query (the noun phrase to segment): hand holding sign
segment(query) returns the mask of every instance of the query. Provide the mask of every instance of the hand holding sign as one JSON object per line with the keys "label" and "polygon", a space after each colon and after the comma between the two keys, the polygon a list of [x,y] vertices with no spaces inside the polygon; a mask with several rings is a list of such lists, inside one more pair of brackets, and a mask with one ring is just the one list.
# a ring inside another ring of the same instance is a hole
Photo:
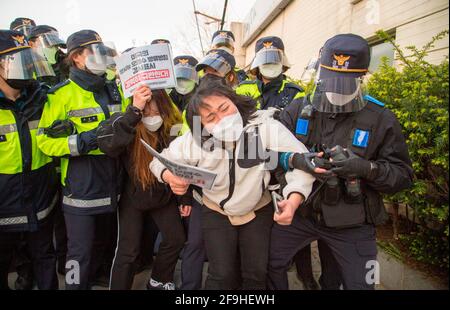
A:
{"label": "hand holding sign", "polygon": [[141,85],[134,91],[133,96],[133,106],[143,111],[147,102],[150,102],[152,97],[152,92],[150,88],[146,85]]}
{"label": "hand holding sign", "polygon": [[163,174],[162,173],[162,178],[171,188],[174,194],[179,195],[183,195],[186,193],[189,186],[189,183],[188,183],[183,179],[172,174],[169,170],[165,170]]}

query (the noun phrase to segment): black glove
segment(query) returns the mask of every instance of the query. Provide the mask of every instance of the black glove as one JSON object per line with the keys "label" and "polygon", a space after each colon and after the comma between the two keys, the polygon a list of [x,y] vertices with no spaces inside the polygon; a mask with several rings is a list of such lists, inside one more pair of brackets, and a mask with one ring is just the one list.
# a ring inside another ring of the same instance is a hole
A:
{"label": "black glove", "polygon": [[332,163],[335,167],[331,169],[332,172],[343,178],[362,178],[370,180],[376,177],[377,171],[377,165],[355,154],[349,149],[344,149],[345,154],[347,158],[340,160],[332,160]]}
{"label": "black glove", "polygon": [[97,135],[97,128],[91,130],[80,133],[77,137],[77,141],[78,151],[81,154],[79,155],[86,154],[89,152],[98,148]]}
{"label": "black glove", "polygon": [[44,132],[48,137],[55,138],[67,137],[76,133],[76,129],[74,124],[69,120],[55,120],[52,125],[46,128],[44,128]]}
{"label": "black glove", "polygon": [[322,178],[327,176],[331,176],[331,170],[324,173],[317,173],[313,170],[316,168],[328,169],[332,168],[328,160],[322,158],[317,156],[318,153],[295,153],[292,158],[291,163],[293,168],[298,169],[311,174],[317,178]]}

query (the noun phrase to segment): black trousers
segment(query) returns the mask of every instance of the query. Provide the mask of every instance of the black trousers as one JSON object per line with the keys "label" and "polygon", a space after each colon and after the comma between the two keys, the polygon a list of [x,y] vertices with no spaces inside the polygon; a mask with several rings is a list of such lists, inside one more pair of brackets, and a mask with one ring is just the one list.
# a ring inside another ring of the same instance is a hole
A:
{"label": "black trousers", "polygon": [[186,219],[187,225],[187,241],[182,252],[181,276],[182,284],[180,289],[185,290],[200,290],[202,286],[202,279],[203,267],[206,255],[201,222],[202,218],[202,210],[203,206],[193,199],[192,210],[190,216]]}
{"label": "black trousers", "polygon": [[115,213],[111,213],[95,215],[77,215],[66,212],[64,214],[68,240],[67,244],[66,273],[66,290],[83,290],[90,289],[91,284],[98,271],[105,262],[107,256],[116,241],[114,238],[113,223],[115,223]]}
{"label": "black trousers", "polygon": [[[148,233],[144,228],[145,223],[152,219],[159,229],[162,235],[162,240],[153,265],[151,277],[155,280],[163,283],[172,282],[175,269],[179,256],[185,241],[185,235],[178,208],[174,202],[162,207],[145,211],[139,210],[131,205],[125,204],[120,204],[118,214],[119,227],[117,248],[111,272],[110,289],[115,290],[131,289],[134,277],[136,266],[135,262],[141,250],[141,245],[142,235]],[[153,253],[153,248],[146,250]]]}
{"label": "black trousers", "polygon": [[273,223],[273,211],[271,203],[255,212],[256,216],[253,220],[246,224],[238,226],[231,225],[228,217],[221,214],[206,207],[203,208],[202,216],[203,234],[209,263],[208,274],[205,286],[206,289],[221,290],[238,289],[235,285],[236,273],[236,267],[240,265],[240,274],[242,281],[240,287],[243,289],[266,289],[266,284],[267,268],[271,227]]}
{"label": "black trousers", "polygon": [[62,205],[60,204],[56,207],[55,211],[54,228],[55,248],[58,264],[58,265],[65,266],[67,251],[67,234],[64,216],[62,209]]}
{"label": "black trousers", "polygon": [[53,244],[53,215],[52,213],[36,232],[0,232],[0,289],[8,289],[8,273],[14,251],[18,243],[25,239],[31,258],[34,274],[38,288],[43,290],[58,289],[58,281],[56,273],[56,259]]}
{"label": "black trousers", "polygon": [[371,225],[363,225],[359,227],[343,229],[332,229],[324,227],[316,223],[311,219],[302,217],[297,213],[291,225],[287,226],[283,226],[276,224],[272,228],[268,278],[269,276],[269,288],[287,290],[288,288],[287,269],[291,260],[298,250],[306,246],[315,240],[321,240],[328,246],[337,264],[339,271],[339,276],[342,278],[344,289],[373,289],[374,285],[371,281],[367,279],[372,269],[373,263],[375,262],[377,250],[376,245],[375,228]]}
{"label": "black trousers", "polygon": [[[318,242],[318,250],[320,259],[321,269],[321,274],[319,280],[320,285],[322,290],[338,290],[342,283],[341,278],[339,274],[339,269],[331,251],[325,242],[319,239]],[[311,250],[311,245],[307,245],[307,246],[299,250],[294,257],[294,261],[296,266],[297,272],[302,279],[308,280],[313,279],[312,265]]]}

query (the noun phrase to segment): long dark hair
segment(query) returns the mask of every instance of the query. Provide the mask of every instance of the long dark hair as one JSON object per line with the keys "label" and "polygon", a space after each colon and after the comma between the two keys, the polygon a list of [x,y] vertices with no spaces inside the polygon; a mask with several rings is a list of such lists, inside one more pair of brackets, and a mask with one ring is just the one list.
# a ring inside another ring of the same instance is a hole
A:
{"label": "long dark hair", "polygon": [[132,166],[136,183],[141,185],[143,190],[148,188],[157,182],[154,176],[148,168],[149,164],[153,160],[153,156],[148,152],[140,141],[141,138],[152,147],[156,149],[160,146],[167,147],[171,140],[170,133],[173,126],[181,123],[181,115],[176,107],[172,103],[165,90],[154,90],[152,93],[152,98],[155,102],[163,122],[161,128],[155,132],[149,132],[141,122],[137,123],[135,137],[130,150],[132,161]]}
{"label": "long dark hair", "polygon": [[[205,76],[200,82],[200,84],[192,95],[186,111],[186,120],[191,131],[193,134],[194,122],[194,117],[199,116],[199,109],[205,106],[204,99],[209,96],[219,96],[226,97],[232,101],[236,106],[243,120],[244,126],[248,124],[249,121],[255,117],[254,113],[256,112],[256,102],[251,97],[243,96],[236,94],[234,90],[223,82],[221,79]],[[197,137],[194,134],[194,139],[199,142],[205,141],[208,137]],[[203,132],[203,125],[200,126]]]}

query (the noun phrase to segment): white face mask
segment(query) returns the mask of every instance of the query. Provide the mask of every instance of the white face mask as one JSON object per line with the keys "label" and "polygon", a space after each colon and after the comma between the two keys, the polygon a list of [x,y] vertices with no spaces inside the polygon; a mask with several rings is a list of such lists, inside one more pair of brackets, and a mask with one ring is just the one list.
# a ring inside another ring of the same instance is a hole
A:
{"label": "white face mask", "polygon": [[262,76],[268,79],[273,79],[277,77],[282,73],[283,66],[281,63],[271,64],[264,64],[258,67]]}
{"label": "white face mask", "polygon": [[163,123],[163,119],[160,117],[162,116],[156,115],[158,116],[153,116],[143,117],[142,120],[141,120],[144,125],[148,131],[152,132],[156,132],[162,125]]}
{"label": "white face mask", "polygon": [[107,69],[107,65],[104,63],[99,63],[93,62],[91,58],[88,57],[86,60],[86,68],[91,72],[96,75],[100,76],[104,74],[106,74],[105,73]]}
{"label": "white face mask", "polygon": [[175,89],[179,94],[184,95],[191,93],[195,86],[195,81],[184,79],[177,79],[177,85],[175,88]]}
{"label": "white face mask", "polygon": [[211,128],[207,130],[217,139],[226,142],[230,142],[237,141],[241,135],[243,131],[243,121],[241,116],[239,112],[236,113],[223,118],[216,124]]}

